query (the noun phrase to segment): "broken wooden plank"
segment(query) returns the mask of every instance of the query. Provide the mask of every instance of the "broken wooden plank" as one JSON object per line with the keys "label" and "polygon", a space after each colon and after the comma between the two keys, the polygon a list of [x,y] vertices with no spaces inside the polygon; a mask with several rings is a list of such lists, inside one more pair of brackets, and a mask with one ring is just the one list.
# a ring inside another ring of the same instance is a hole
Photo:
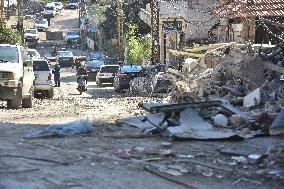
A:
{"label": "broken wooden plank", "polygon": [[222,102],[220,101],[210,101],[208,102],[200,102],[182,103],[170,103],[166,104],[150,103],[146,103],[141,106],[143,109],[149,112],[159,113],[160,112],[179,112],[189,107],[202,107],[217,106],[221,105]]}

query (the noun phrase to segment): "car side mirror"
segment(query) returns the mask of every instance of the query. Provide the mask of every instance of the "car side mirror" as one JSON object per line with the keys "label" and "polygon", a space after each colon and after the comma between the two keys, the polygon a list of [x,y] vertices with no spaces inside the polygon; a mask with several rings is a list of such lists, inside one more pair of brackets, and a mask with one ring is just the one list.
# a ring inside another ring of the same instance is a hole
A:
{"label": "car side mirror", "polygon": [[25,67],[32,67],[33,66],[33,62],[29,60],[28,60],[24,62],[23,65]]}

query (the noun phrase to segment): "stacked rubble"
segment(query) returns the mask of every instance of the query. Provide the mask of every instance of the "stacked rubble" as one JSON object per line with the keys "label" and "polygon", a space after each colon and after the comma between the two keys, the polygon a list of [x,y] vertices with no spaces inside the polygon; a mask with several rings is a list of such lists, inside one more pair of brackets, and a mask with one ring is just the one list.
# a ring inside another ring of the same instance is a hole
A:
{"label": "stacked rubble", "polygon": [[[284,111],[280,112],[284,102],[283,94],[284,90],[283,84],[280,78],[284,71],[283,67],[266,61],[271,57],[267,55],[265,60],[263,53],[261,55],[248,46],[240,46],[233,44],[227,44],[207,52],[205,58],[201,60],[187,59],[184,64],[182,72],[171,69],[167,69],[167,77],[174,81],[172,86],[167,88],[171,91],[169,94],[171,104],[149,105],[141,106],[154,115],[149,119],[152,126],[164,134],[172,136],[176,136],[191,131],[195,129],[193,122],[199,120],[199,124],[207,125],[205,129],[210,130],[211,134],[221,135],[212,130],[216,127],[221,127],[233,130],[234,134],[246,138],[256,135],[255,131],[259,131],[258,134],[279,134],[283,132],[284,118]],[[266,51],[275,55],[277,51],[277,54],[282,57],[283,52],[278,49],[283,49],[281,44],[270,50]],[[185,111],[187,116],[192,115],[196,120],[185,120],[186,128],[180,130],[184,124],[182,118]],[[148,75],[148,79],[143,79],[141,86],[145,86],[145,81],[153,81]],[[198,135],[202,135],[199,131],[195,130]],[[222,132],[229,133],[224,128]],[[154,116],[155,124],[151,121]],[[168,129],[173,126],[178,128]],[[180,133],[175,133],[177,129]]]}
{"label": "stacked rubble", "polygon": [[[173,92],[170,94],[173,102],[206,102],[214,100],[226,100],[233,106],[237,107],[253,119],[250,123],[250,127],[256,127],[262,130],[268,131],[268,129],[283,105],[283,84],[280,78],[283,73],[283,67],[279,62],[284,61],[283,56],[282,47],[282,43],[273,48],[265,51],[270,53],[264,56],[265,53],[260,54],[254,53],[238,46],[233,44],[223,46],[208,52],[203,60],[188,59],[185,63],[182,73],[183,76],[181,80],[175,83]],[[237,115],[232,115],[228,118],[230,127],[239,126],[243,121],[237,119]],[[274,61],[269,62],[270,58]],[[273,53],[273,59],[271,55]],[[276,66],[276,60],[278,61]]]}
{"label": "stacked rubble", "polygon": [[261,58],[267,61],[269,61],[273,63],[273,64],[277,64],[279,66],[284,66],[284,42],[281,42],[274,47],[270,49],[261,49],[258,54]]}

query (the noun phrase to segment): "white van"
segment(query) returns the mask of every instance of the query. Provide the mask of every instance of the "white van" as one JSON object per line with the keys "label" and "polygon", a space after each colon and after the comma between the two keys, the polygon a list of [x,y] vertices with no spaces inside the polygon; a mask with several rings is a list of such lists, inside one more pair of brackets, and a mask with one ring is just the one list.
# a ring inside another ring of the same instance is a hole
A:
{"label": "white van", "polygon": [[0,100],[7,100],[7,107],[11,109],[17,109],[21,107],[26,108],[32,108],[32,103],[33,93],[34,75],[32,62],[28,53],[24,47],[19,45],[0,44]]}
{"label": "white van", "polygon": [[54,94],[53,86],[54,84],[54,80],[51,67],[50,68],[50,64],[47,59],[41,58],[37,58],[39,59],[32,59],[33,63],[33,67],[35,76],[35,80],[34,91],[36,93],[44,94],[45,95],[49,98],[53,98]]}
{"label": "white van", "polygon": [[57,10],[56,6],[52,3],[47,3],[45,7],[44,6],[44,10],[43,14],[46,16],[51,17],[55,17],[56,13],[57,15]]}

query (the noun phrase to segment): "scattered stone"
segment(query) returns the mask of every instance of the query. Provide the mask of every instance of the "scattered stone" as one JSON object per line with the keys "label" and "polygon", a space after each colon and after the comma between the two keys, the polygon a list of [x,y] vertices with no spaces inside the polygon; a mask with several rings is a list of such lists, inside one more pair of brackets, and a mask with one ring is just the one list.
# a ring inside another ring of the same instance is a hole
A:
{"label": "scattered stone", "polygon": [[213,117],[214,123],[214,125],[222,127],[226,127],[228,124],[228,118],[222,114],[217,114],[217,115]]}
{"label": "scattered stone", "polygon": [[206,177],[212,177],[214,173],[210,171],[206,172],[202,172],[202,175]]}
{"label": "scattered stone", "polygon": [[243,156],[234,156],[232,157],[231,158],[231,159],[239,163],[244,163],[247,159]]}
{"label": "scattered stone", "polygon": [[230,126],[234,127],[234,128],[242,126],[246,124],[247,124],[247,120],[245,119],[241,116],[237,114],[232,115],[229,119],[229,122]]}
{"label": "scattered stone", "polygon": [[161,145],[166,148],[168,148],[172,147],[173,143],[169,142],[162,142]]}

